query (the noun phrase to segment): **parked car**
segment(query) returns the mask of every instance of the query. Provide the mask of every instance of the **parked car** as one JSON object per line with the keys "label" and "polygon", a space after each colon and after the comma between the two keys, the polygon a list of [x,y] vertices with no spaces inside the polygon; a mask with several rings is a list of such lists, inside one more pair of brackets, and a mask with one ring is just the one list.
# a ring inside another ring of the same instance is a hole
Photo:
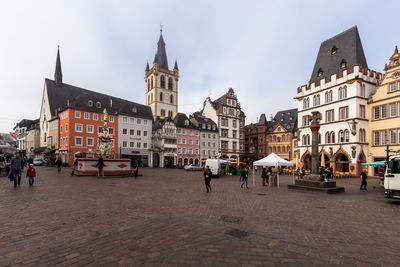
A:
{"label": "parked car", "polygon": [[183,168],[187,171],[202,171],[203,169],[204,168],[195,164],[189,164],[187,165]]}
{"label": "parked car", "polygon": [[35,158],[33,161],[33,165],[36,166],[43,166],[44,164],[43,160],[39,158]]}

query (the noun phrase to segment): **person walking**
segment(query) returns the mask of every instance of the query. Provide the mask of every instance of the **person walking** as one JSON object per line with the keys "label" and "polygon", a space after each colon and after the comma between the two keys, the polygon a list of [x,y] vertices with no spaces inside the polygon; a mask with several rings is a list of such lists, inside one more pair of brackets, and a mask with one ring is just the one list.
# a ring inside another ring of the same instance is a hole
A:
{"label": "person walking", "polygon": [[61,158],[59,157],[56,162],[57,167],[57,171],[60,173],[61,172],[62,162]]}
{"label": "person walking", "polygon": [[100,177],[100,174],[103,178],[104,176],[104,169],[103,169],[105,165],[103,159],[103,158],[104,157],[100,156],[96,165],[98,169],[98,177]]}
{"label": "person walking", "polygon": [[243,183],[242,181],[241,188],[243,188],[243,185],[246,184],[246,188],[249,189],[248,184],[248,170],[246,166],[242,171],[241,173],[242,179]]}
{"label": "person walking", "polygon": [[17,185],[20,186],[22,170],[23,170],[23,159],[21,158],[19,153],[17,153],[15,157],[11,161],[11,171],[14,178],[14,188],[18,187],[17,186]]}
{"label": "person walking", "polygon": [[303,179],[305,175],[305,170],[304,165],[301,169],[301,172],[300,179]]}
{"label": "person walking", "polygon": [[211,179],[211,172],[208,165],[207,167],[206,165],[206,167],[203,174],[204,176],[206,189],[208,194],[210,190],[211,192],[212,190],[212,189],[210,185]]}
{"label": "person walking", "polygon": [[75,159],[71,174],[72,177],[74,175],[76,170],[78,166],[78,159]]}
{"label": "person walking", "polygon": [[34,164],[30,164],[28,169],[27,172],[26,177],[28,177],[29,178],[28,183],[29,181],[29,186],[32,186],[34,182],[34,178],[36,177],[36,170],[33,165]]}
{"label": "person walking", "polygon": [[262,179],[262,186],[265,186],[266,178],[267,180],[267,175],[265,167],[264,168],[263,166],[261,175]]}
{"label": "person walking", "polygon": [[367,175],[365,171],[365,170],[364,168],[360,174],[360,178],[361,182],[360,188],[361,192],[363,190],[367,191],[366,187],[367,185]]}
{"label": "person walking", "polygon": [[272,175],[272,168],[270,167],[268,167],[267,174],[267,180],[269,185],[272,186],[273,182],[273,181],[270,180],[270,179]]}

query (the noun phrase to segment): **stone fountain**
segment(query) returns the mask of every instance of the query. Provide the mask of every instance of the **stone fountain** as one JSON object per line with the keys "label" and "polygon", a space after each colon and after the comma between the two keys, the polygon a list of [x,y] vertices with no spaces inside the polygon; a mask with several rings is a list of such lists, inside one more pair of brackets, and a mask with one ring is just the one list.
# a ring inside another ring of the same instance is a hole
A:
{"label": "stone fountain", "polygon": [[96,154],[97,158],[82,158],[78,159],[78,167],[76,171],[76,175],[97,175],[98,170],[97,165],[98,159],[101,155],[103,157],[104,167],[104,175],[127,175],[132,174],[131,165],[131,159],[116,159],[115,155],[114,146],[114,137],[109,133],[108,124],[108,114],[106,108],[103,111],[103,118],[104,122],[103,127],[103,131],[98,133],[98,145],[96,149]]}

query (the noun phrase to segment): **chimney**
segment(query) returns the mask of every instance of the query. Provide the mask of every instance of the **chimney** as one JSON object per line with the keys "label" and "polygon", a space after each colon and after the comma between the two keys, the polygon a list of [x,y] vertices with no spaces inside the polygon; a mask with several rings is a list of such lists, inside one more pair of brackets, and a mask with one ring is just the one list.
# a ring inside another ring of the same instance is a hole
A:
{"label": "chimney", "polygon": [[70,104],[70,102],[68,98],[67,100],[67,106],[71,105]]}
{"label": "chimney", "polygon": [[112,109],[112,103],[113,105],[112,99],[110,99],[110,106]]}

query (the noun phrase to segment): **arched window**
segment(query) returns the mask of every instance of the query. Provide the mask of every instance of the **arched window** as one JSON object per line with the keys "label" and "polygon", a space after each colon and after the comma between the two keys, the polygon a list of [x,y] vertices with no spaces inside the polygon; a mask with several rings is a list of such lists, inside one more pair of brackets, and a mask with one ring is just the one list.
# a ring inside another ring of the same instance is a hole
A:
{"label": "arched window", "polygon": [[274,145],[273,150],[273,152],[276,153],[276,147]]}
{"label": "arched window", "polygon": [[360,87],[360,96],[365,97],[366,94],[364,93],[366,93],[365,88],[365,84],[361,84],[363,85]]}
{"label": "arched window", "polygon": [[313,106],[316,106],[317,104],[316,98],[317,98],[314,94],[313,101]]}
{"label": "arched window", "polygon": [[332,131],[330,135],[331,137],[331,143],[335,143],[335,133],[333,132]]}
{"label": "arched window", "polygon": [[290,141],[290,134],[287,134],[287,139],[285,140]]}
{"label": "arched window", "polygon": [[289,153],[290,153],[290,146],[287,146],[286,148],[286,152]]}
{"label": "arched window", "polygon": [[269,142],[272,142],[272,136],[269,136]]}
{"label": "arched window", "polygon": [[332,102],[333,100],[333,92],[331,89],[329,92],[329,102]]}
{"label": "arched window", "polygon": [[165,89],[165,76],[163,75],[161,75],[160,80],[160,87]]}
{"label": "arched window", "polygon": [[331,55],[336,54],[338,49],[337,48],[336,46],[333,46],[331,50]]}
{"label": "arched window", "polygon": [[324,72],[323,72],[322,68],[319,68],[318,72],[317,73],[318,77],[321,77],[322,76]]}
{"label": "arched window", "polygon": [[285,147],[283,145],[281,149],[282,153],[285,153]]}
{"label": "arched window", "polygon": [[310,135],[307,135],[307,145],[310,145]]}
{"label": "arched window", "polygon": [[321,135],[322,134],[318,133],[318,144],[321,144]]}
{"label": "arched window", "polygon": [[151,89],[153,89],[153,77],[151,77]]}
{"label": "arched window", "polygon": [[344,142],[344,133],[341,129],[339,132],[339,142],[342,143]]}
{"label": "arched window", "polygon": [[150,99],[150,95],[148,95],[148,104],[151,104]]}
{"label": "arched window", "polygon": [[316,105],[320,105],[320,95],[318,94],[316,98]]}
{"label": "arched window", "polygon": [[174,100],[173,95],[170,95],[170,103],[173,104],[174,102]]}
{"label": "arched window", "polygon": [[285,142],[285,135],[283,135],[282,138],[282,142]]}
{"label": "arched window", "polygon": [[93,107],[93,101],[91,100],[88,101],[88,106],[91,107]]}
{"label": "arched window", "polygon": [[328,131],[325,135],[325,142],[326,144],[330,144],[330,134]]}
{"label": "arched window", "polygon": [[343,88],[343,92],[342,95],[343,93],[342,97],[344,98],[347,98],[347,86],[344,86]]}
{"label": "arched window", "polygon": [[281,138],[279,136],[277,139],[277,142],[281,142]]}
{"label": "arched window", "polygon": [[148,86],[148,91],[150,91],[150,79],[147,80],[147,86],[148,84],[147,88]]}
{"label": "arched window", "polygon": [[160,92],[160,98],[159,96],[161,102],[162,100],[163,102],[163,94],[164,93]]}
{"label": "arched window", "polygon": [[169,78],[168,81],[168,88],[169,90],[173,90],[173,82],[172,78]]}
{"label": "arched window", "polygon": [[326,92],[325,95],[325,103],[329,103],[330,102],[329,99],[329,92]]}
{"label": "arched window", "polygon": [[340,68],[343,69],[347,67],[347,63],[345,59],[342,59],[341,63],[340,64]]}
{"label": "arched window", "polygon": [[278,141],[276,140],[276,136],[273,136],[273,142],[274,142]]}
{"label": "arched window", "polygon": [[345,130],[345,142],[349,142],[349,130]]}
{"label": "arched window", "polygon": [[277,153],[280,153],[281,151],[281,149],[279,145],[277,148]]}
{"label": "arched window", "polygon": [[342,91],[342,87],[340,87],[338,91],[338,99],[342,99],[343,97]]}
{"label": "arched window", "polygon": [[306,109],[307,107],[306,103],[306,99],[304,99],[303,102],[303,109]]}

